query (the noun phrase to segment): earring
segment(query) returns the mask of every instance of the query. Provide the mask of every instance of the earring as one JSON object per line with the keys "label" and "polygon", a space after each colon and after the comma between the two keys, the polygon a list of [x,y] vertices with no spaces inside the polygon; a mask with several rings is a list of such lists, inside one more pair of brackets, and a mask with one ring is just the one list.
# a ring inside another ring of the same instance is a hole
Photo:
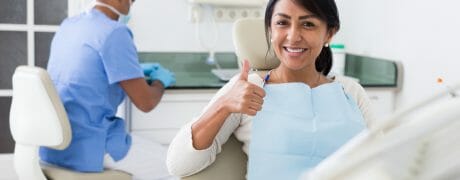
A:
{"label": "earring", "polygon": [[325,47],[329,47],[329,43],[327,43],[323,46]]}

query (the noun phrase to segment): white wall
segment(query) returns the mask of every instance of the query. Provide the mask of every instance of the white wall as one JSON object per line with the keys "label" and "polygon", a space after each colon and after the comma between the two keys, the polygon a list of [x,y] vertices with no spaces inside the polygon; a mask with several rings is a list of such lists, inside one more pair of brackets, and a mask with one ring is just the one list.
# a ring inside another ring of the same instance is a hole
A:
{"label": "white wall", "polygon": [[[345,43],[348,52],[358,54],[401,61],[405,68],[405,75],[403,89],[398,95],[396,107],[400,108],[413,104],[422,99],[444,89],[435,82],[438,77],[443,77],[448,85],[460,82],[460,72],[456,72],[460,67],[459,49],[460,45],[460,13],[457,13],[460,2],[453,0],[439,0],[435,1],[427,0],[336,0],[339,7],[342,23],[342,28],[335,40]],[[133,7],[133,17],[130,24],[134,33],[135,41],[139,51],[170,52],[199,52],[206,51],[198,42],[195,37],[196,25],[189,20],[189,7],[188,0],[137,0]],[[231,23],[218,23],[220,38],[216,47],[216,51],[233,51],[231,31],[232,27]],[[208,27],[202,34],[212,34]]]}
{"label": "white wall", "polygon": [[453,0],[439,0],[435,1],[429,0],[337,0],[342,21],[342,29],[338,39],[346,44],[347,51],[353,53],[401,61],[405,68],[405,74],[403,90],[398,96],[396,107],[400,108],[409,106],[428,96],[445,90],[435,82],[438,77],[443,77],[448,84],[460,83],[460,14],[458,10],[460,6],[460,2]]}
{"label": "white wall", "polygon": [[[139,51],[168,52],[202,52],[207,50],[201,47],[195,36],[196,24],[190,21],[189,4],[188,0],[136,0],[132,8],[132,18],[129,24],[134,34],[135,42]],[[232,30],[232,23],[217,23],[218,27],[219,37],[216,47],[216,51],[225,52],[234,51],[231,34]],[[202,28],[202,34],[206,44],[210,45],[212,41],[207,34],[213,34],[212,28]],[[209,27],[209,23],[202,23],[201,25]],[[210,22],[209,20],[205,22]]]}

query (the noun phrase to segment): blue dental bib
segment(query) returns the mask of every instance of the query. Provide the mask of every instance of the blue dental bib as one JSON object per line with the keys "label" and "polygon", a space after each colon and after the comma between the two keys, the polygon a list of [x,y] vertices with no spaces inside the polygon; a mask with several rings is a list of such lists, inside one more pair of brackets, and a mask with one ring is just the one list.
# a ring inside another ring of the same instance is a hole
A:
{"label": "blue dental bib", "polygon": [[291,180],[298,179],[302,173],[309,169],[314,167],[325,158],[330,155],[354,136],[358,134],[365,127],[362,114],[359,108],[352,98],[345,93],[341,84],[337,82],[332,82],[312,89],[307,85],[302,83],[267,84],[264,87],[266,95],[262,109],[254,118],[252,124],[252,128],[251,141],[249,151],[249,161],[248,178],[251,180],[277,180],[284,179]]}

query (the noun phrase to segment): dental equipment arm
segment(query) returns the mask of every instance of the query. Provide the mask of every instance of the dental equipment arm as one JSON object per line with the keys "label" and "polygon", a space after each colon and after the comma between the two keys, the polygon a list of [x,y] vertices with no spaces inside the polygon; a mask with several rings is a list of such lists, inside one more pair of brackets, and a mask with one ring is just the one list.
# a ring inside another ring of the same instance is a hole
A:
{"label": "dental equipment arm", "polygon": [[446,92],[432,96],[405,110],[396,113],[374,128],[362,133],[353,139],[338,151],[325,160],[307,174],[306,179],[335,179],[341,177],[347,177],[346,174],[355,173],[364,164],[368,163],[401,146],[418,140],[422,141],[428,136],[442,129],[451,125],[457,121],[460,116],[460,98],[455,98],[432,107],[431,106],[429,111],[418,112],[417,119],[408,119],[407,115],[430,105],[439,100],[447,94],[453,91],[460,89],[460,84],[458,84]]}

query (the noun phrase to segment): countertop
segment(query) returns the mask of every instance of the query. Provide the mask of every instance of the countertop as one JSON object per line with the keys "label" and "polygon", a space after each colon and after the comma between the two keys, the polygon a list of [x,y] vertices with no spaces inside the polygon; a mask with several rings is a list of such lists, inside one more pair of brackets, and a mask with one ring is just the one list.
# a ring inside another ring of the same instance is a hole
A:
{"label": "countertop", "polygon": [[[218,67],[214,64],[205,63],[209,53],[185,52],[181,52],[177,53],[173,52],[139,52],[139,58],[141,63],[148,62],[156,62],[169,69],[175,73],[176,79],[176,84],[168,89],[220,89],[226,82],[220,80],[210,71],[213,69]],[[370,57],[348,54],[346,56],[345,75],[359,79],[360,84],[364,87],[371,87],[396,88],[400,87],[400,81],[402,74],[402,68],[394,61]],[[215,59],[221,68],[237,68],[237,56],[232,52],[223,52],[221,53],[215,53]]]}

